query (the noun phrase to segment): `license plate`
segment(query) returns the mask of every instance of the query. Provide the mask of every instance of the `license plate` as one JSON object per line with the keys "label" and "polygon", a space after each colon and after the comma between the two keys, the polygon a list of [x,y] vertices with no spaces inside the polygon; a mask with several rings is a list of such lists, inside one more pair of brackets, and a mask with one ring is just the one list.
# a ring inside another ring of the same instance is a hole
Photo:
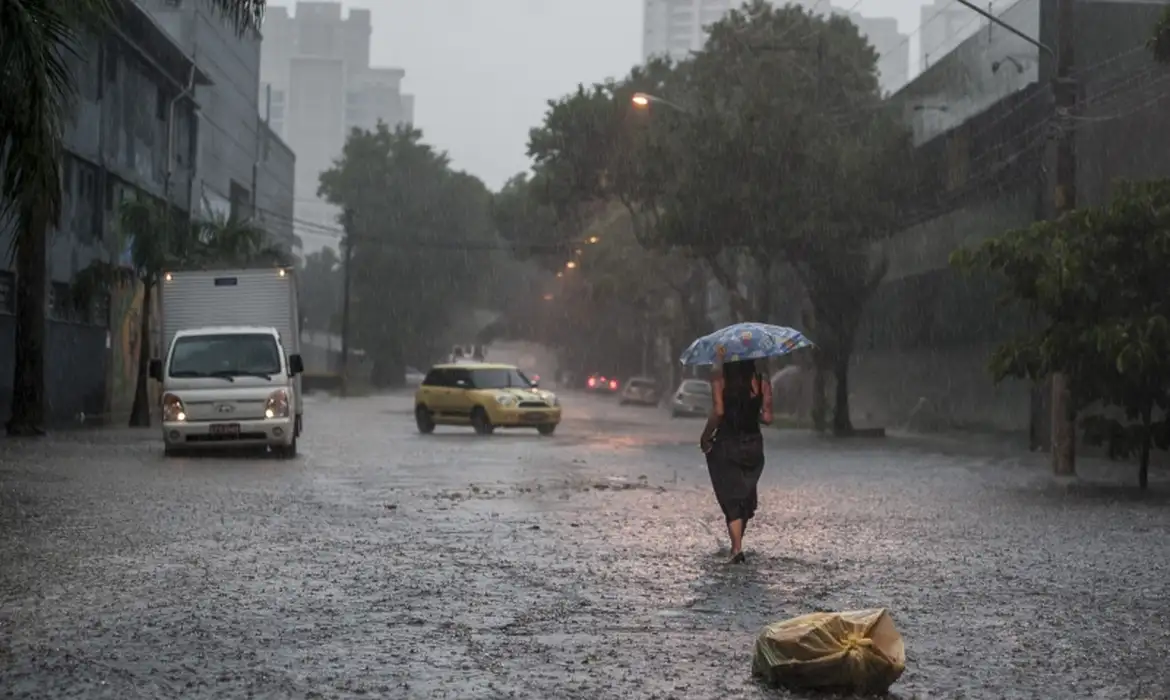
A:
{"label": "license plate", "polygon": [[544,419],[544,415],[542,413],[530,412],[523,415],[525,421],[535,422],[539,422]]}
{"label": "license plate", "polygon": [[209,429],[210,435],[225,436],[231,436],[238,435],[240,431],[240,427],[239,424],[212,424]]}

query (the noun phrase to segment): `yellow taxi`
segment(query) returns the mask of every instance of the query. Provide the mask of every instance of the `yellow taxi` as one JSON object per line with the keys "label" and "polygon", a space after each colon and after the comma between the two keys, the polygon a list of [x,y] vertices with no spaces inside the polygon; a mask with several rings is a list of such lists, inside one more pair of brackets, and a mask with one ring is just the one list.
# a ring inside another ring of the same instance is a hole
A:
{"label": "yellow taxi", "polygon": [[418,430],[424,434],[432,433],[437,425],[472,426],[478,434],[489,435],[497,428],[534,428],[542,435],[552,435],[561,421],[562,411],[559,401],[553,393],[542,389],[513,365],[469,362],[463,362],[435,365],[426,375],[416,393],[415,413]]}

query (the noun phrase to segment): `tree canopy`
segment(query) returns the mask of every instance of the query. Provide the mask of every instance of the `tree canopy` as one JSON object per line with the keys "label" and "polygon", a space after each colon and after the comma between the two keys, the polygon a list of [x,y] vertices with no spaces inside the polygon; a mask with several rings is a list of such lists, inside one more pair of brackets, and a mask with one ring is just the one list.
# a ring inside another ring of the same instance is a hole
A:
{"label": "tree canopy", "polygon": [[1157,61],[1170,64],[1170,6],[1163,10],[1159,20],[1155,27],[1154,32],[1149,41],[1149,45]]}
{"label": "tree canopy", "polygon": [[874,243],[896,231],[902,218],[901,205],[914,182],[910,134],[884,106],[877,81],[876,53],[847,18],[821,16],[792,5],[778,7],[756,0],[713,24],[705,48],[684,62],[654,61],[621,79],[579,89],[550,104],[543,123],[530,133],[529,148],[535,174],[527,183],[540,223],[533,227],[557,242],[576,236],[613,201],[627,208],[637,243],[646,249],[697,261],[725,288],[736,317],[774,321],[778,311],[780,282],[794,276],[806,299],[803,310],[819,348],[820,366],[837,374],[836,431],[851,433],[846,375],[862,307],[886,271],[882,260],[873,256]]}
{"label": "tree canopy", "polygon": [[1041,382],[1057,371],[1068,374],[1074,410],[1085,415],[1082,421],[1087,442],[1108,445],[1112,457],[1140,456],[1139,485],[1147,486],[1150,448],[1170,449],[1170,295],[1165,286],[1165,271],[1170,263],[1170,179],[1144,183],[1121,183],[1108,206],[1083,209],[988,240],[975,249],[956,252],[952,263],[966,270],[990,271],[1002,275],[1006,282],[1002,303],[1022,306],[1040,320],[1039,330],[998,347],[989,364],[996,381],[1012,376]]}
{"label": "tree canopy", "polygon": [[439,338],[455,309],[474,306],[489,265],[490,252],[499,246],[490,217],[491,194],[477,178],[451,168],[447,156],[424,142],[422,131],[407,127],[392,129],[381,123],[372,131],[353,130],[333,168],[320,175],[320,195],[344,210],[345,245],[352,245],[351,294],[352,339],[374,359],[374,381],[380,385],[401,384],[407,364],[427,365],[437,354]]}

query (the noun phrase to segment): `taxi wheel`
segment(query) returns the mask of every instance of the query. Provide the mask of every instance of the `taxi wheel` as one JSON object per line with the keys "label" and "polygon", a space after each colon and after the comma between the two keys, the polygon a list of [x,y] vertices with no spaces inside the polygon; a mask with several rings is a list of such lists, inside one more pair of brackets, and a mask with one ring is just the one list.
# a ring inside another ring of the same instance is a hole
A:
{"label": "taxi wheel", "polygon": [[475,432],[481,435],[489,435],[493,433],[494,429],[486,412],[482,407],[476,407],[472,412],[471,419]]}
{"label": "taxi wheel", "polygon": [[549,436],[553,434],[557,428],[557,424],[542,424],[537,427],[538,433],[543,436]]}
{"label": "taxi wheel", "polygon": [[429,411],[423,404],[416,407],[415,415],[417,427],[420,433],[425,434],[433,433],[435,429],[435,424]]}

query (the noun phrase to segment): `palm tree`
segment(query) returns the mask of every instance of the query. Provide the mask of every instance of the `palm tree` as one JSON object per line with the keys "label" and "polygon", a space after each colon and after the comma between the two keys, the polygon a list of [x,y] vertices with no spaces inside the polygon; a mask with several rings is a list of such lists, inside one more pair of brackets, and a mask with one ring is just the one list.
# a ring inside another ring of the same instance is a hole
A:
{"label": "palm tree", "polygon": [[[47,231],[58,223],[62,205],[61,170],[64,124],[71,112],[76,86],[64,59],[79,52],[81,33],[91,28],[101,32],[114,17],[115,4],[131,0],[1,0],[0,9],[0,129],[0,221],[14,229],[13,246],[18,279],[16,291],[15,368],[9,434],[32,435],[43,433],[44,413],[44,359],[47,273]],[[242,33],[259,27],[267,0],[206,0]]]}
{"label": "palm tree", "polygon": [[248,220],[220,217],[207,221],[190,221],[164,202],[149,199],[124,202],[118,210],[118,232],[124,242],[118,249],[129,249],[130,264],[96,261],[78,273],[73,284],[74,303],[85,309],[96,293],[111,294],[118,286],[142,284],[143,294],[139,349],[134,400],[131,411],[129,426],[149,426],[151,421],[148,381],[149,362],[151,358],[151,310],[154,295],[161,277],[167,270],[270,265],[288,266],[292,263],[289,254],[280,247],[268,244],[266,232]]}

